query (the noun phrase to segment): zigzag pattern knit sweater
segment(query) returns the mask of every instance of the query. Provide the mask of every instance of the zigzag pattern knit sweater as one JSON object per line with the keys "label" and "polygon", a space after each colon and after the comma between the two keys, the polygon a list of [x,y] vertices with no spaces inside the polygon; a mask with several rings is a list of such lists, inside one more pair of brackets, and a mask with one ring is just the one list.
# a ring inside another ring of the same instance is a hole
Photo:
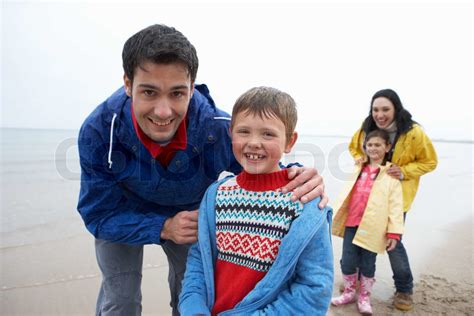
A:
{"label": "zigzag pattern knit sweater", "polygon": [[231,309],[247,295],[265,275],[275,260],[282,240],[289,230],[292,222],[301,213],[303,206],[301,202],[294,202],[290,200],[291,193],[284,194],[276,190],[288,183],[287,170],[285,169],[280,171],[268,174],[249,174],[244,171],[236,177],[232,178],[220,185],[217,192],[216,201],[216,240],[218,253],[215,271],[215,302],[212,312],[213,316],[222,311]]}

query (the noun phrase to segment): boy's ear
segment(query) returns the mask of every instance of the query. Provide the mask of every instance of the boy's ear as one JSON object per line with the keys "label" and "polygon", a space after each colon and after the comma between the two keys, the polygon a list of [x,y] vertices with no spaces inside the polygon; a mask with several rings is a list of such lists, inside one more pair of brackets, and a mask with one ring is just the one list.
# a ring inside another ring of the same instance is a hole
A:
{"label": "boy's ear", "polygon": [[290,153],[292,148],[296,142],[298,137],[298,136],[297,132],[293,132],[292,136],[290,138],[287,142],[287,144],[285,148],[284,153]]}
{"label": "boy's ear", "polygon": [[389,144],[387,146],[386,153],[387,153],[391,150],[392,146],[393,145]]}
{"label": "boy's ear", "polygon": [[130,79],[128,78],[126,74],[124,74],[123,77],[125,89],[126,94],[130,97],[132,97],[132,83]]}

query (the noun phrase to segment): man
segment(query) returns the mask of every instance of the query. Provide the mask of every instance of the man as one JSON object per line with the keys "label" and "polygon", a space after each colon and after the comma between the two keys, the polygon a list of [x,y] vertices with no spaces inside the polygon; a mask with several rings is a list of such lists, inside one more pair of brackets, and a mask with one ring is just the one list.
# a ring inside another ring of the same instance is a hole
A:
{"label": "man", "polygon": [[[242,169],[233,156],[229,134],[229,115],[215,107],[206,85],[195,85],[198,63],[195,48],[178,30],[162,25],[153,25],[132,36],[125,44],[123,50],[124,85],[91,113],[82,126],[79,137],[79,148],[81,168],[81,189],[78,208],[87,228],[95,237],[96,256],[103,278],[97,303],[96,315],[139,315],[141,311],[141,275],[144,244],[158,244],[162,246],[169,263],[169,282],[173,315],[178,315],[177,306],[189,245],[197,241],[197,210],[206,188],[217,179],[223,170],[238,174]],[[298,187],[293,196],[304,202],[323,193],[322,179],[313,169],[291,168],[289,172],[291,178],[300,173],[285,189],[290,190]],[[324,195],[320,207],[328,202]]]}

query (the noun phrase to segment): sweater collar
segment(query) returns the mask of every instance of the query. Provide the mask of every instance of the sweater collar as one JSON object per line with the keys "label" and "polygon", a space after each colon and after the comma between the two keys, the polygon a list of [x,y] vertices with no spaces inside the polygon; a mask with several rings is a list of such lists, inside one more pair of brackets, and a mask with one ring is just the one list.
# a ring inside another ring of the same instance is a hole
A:
{"label": "sweater collar", "polygon": [[237,176],[236,180],[238,185],[242,188],[249,191],[262,191],[275,190],[289,183],[287,169],[283,169],[272,173],[264,174],[252,174],[248,173],[244,170]]}

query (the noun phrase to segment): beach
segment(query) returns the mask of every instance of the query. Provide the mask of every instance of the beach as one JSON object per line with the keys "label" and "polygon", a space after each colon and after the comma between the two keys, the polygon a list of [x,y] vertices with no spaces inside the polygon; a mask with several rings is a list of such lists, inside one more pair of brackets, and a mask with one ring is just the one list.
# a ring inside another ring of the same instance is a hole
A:
{"label": "beach", "polygon": [[[85,228],[76,208],[79,191],[79,164],[76,145],[77,131],[64,131],[1,129],[1,246],[0,315],[92,315],[95,311],[95,303],[101,278],[96,262],[93,237]],[[376,280],[373,296],[374,315],[474,315],[473,246],[473,142],[434,141],[439,160],[437,170],[422,177],[418,194],[407,216],[403,240],[408,252],[415,279],[414,309],[406,314],[392,308],[391,300],[394,290],[387,254],[377,256]],[[348,137],[301,136],[295,150],[283,162],[298,161],[308,166],[315,166],[323,176],[330,202],[334,202],[345,181],[345,177],[353,167],[347,148]],[[160,247],[148,244],[145,249],[142,286],[143,302],[143,315],[170,315],[167,281],[167,261]],[[341,255],[342,239],[333,237],[335,280],[334,295],[341,280],[339,261]],[[330,308],[328,315],[358,315],[356,306],[352,304],[344,307]]]}

